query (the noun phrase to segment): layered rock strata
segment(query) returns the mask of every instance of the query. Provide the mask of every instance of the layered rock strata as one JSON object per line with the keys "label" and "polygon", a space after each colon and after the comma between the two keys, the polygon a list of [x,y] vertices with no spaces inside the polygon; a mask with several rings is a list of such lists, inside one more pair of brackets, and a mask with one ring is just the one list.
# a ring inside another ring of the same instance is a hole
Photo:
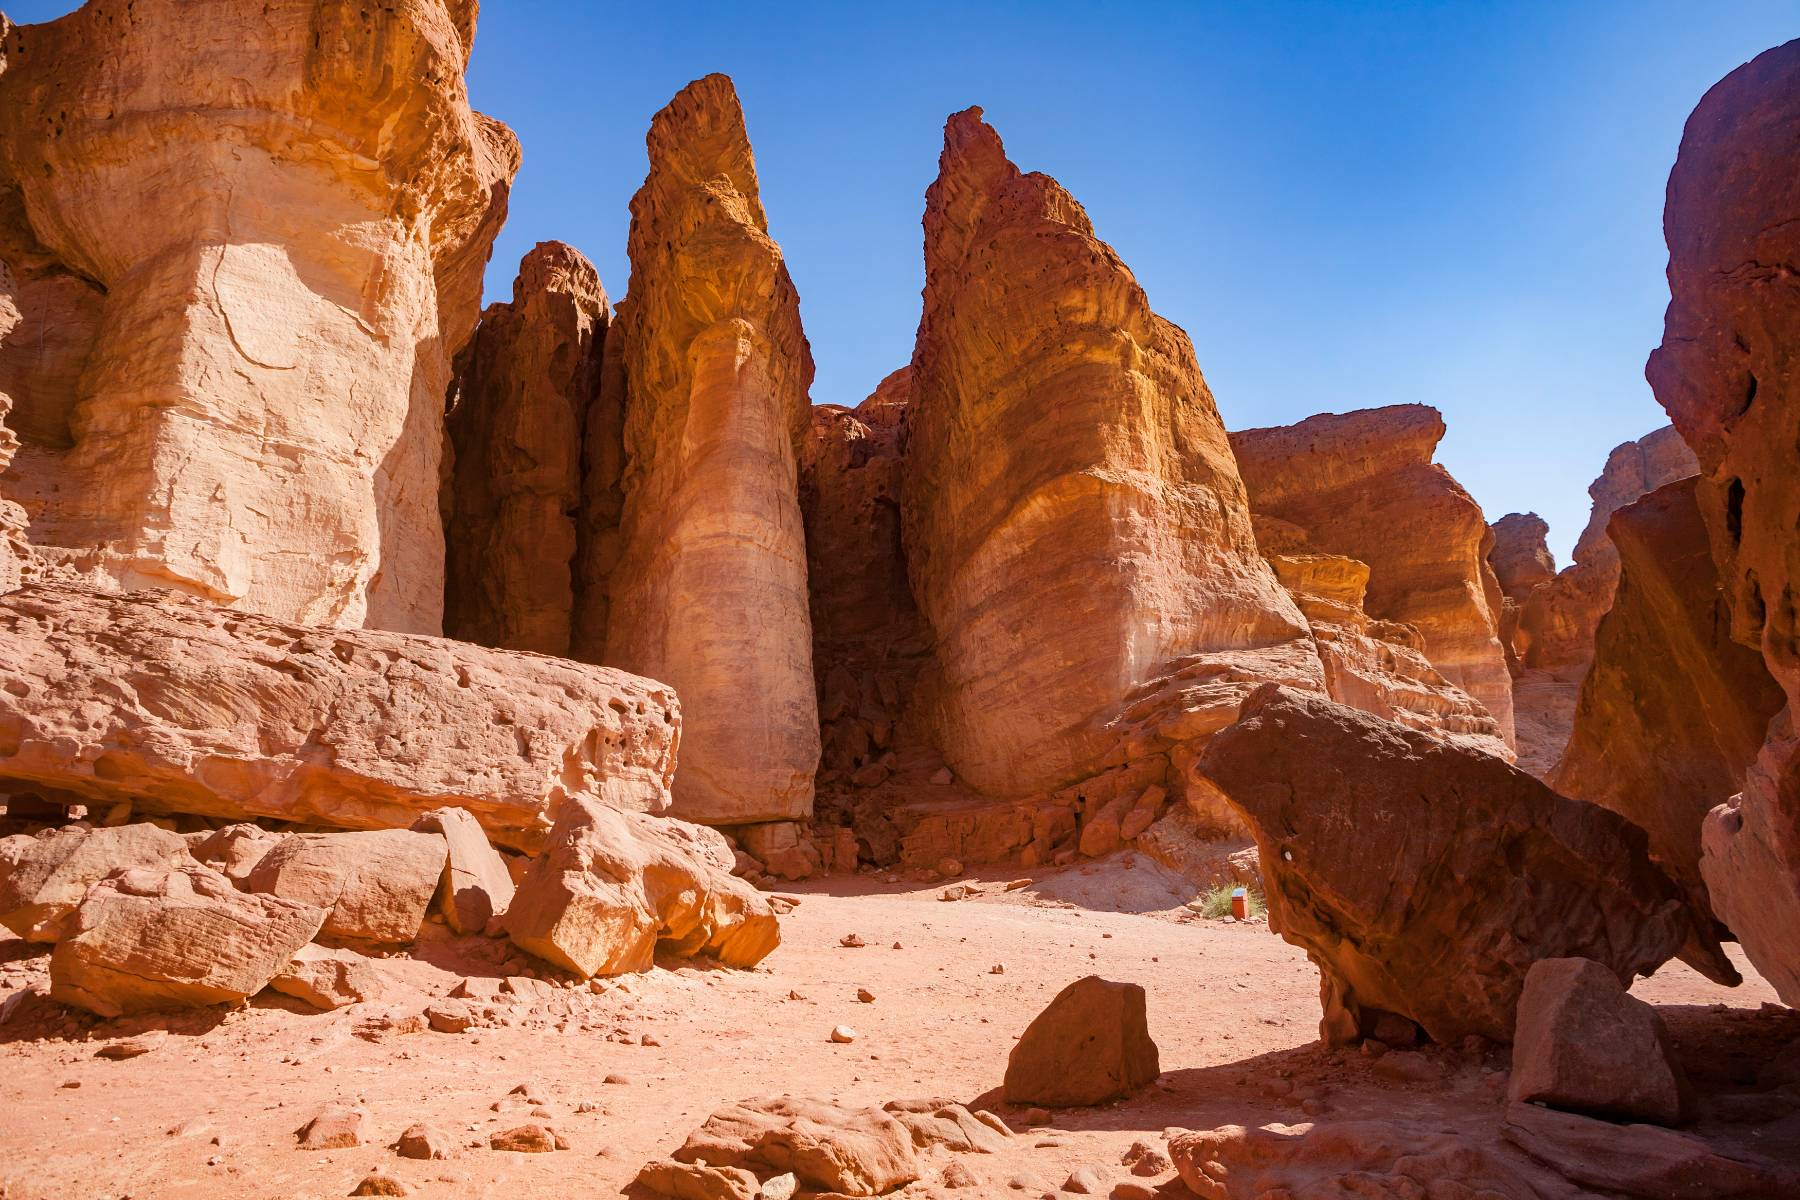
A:
{"label": "layered rock strata", "polygon": [[1422,638],[1424,655],[1440,673],[1489,711],[1505,744],[1513,743],[1512,682],[1499,636],[1501,590],[1486,560],[1491,536],[1479,506],[1433,457],[1446,428],[1438,412],[1422,405],[1401,405],[1342,414],[1322,414],[1290,426],[1239,431],[1230,436],[1266,553],[1339,554],[1367,564],[1370,573],[1364,605],[1369,616],[1413,626]]}
{"label": "layered rock strata", "polygon": [[690,734],[676,785],[675,811],[688,819],[723,824],[795,819],[810,814],[819,747],[808,612],[805,541],[797,493],[797,447],[808,424],[812,358],[799,320],[798,299],[763,211],[742,113],[729,79],[714,74],[687,86],[653,121],[648,140],[651,171],[632,203],[630,297],[607,340],[620,339],[624,465],[618,563],[611,567],[606,662],[667,682],[680,692]]}
{"label": "layered rock strata", "polygon": [[1261,851],[1271,928],[1305,950],[1321,971],[1322,1035],[1337,1043],[1370,1036],[1388,1013],[1416,1022],[1436,1041],[1453,1045],[1469,1034],[1509,1042],[1526,971],[1541,958],[1582,957],[1602,963],[1624,982],[1654,970],[1678,952],[1716,979],[1736,983],[1736,974],[1708,929],[1695,928],[1680,891],[1649,861],[1645,834],[1608,810],[1562,797],[1496,756],[1462,749],[1327,700],[1267,685],[1252,696],[1236,725],[1212,738],[1198,766],[1244,814]]}
{"label": "layered rock strata", "polygon": [[409,635],[297,627],[164,592],[112,596],[35,584],[0,599],[0,789],[48,793],[95,805],[130,801],[143,812],[181,812],[233,819],[264,817],[350,828],[407,827],[422,812],[448,805],[468,809],[500,843],[535,850],[565,803],[583,799],[654,813],[667,808],[681,726],[681,708],[668,687],[615,670]]}
{"label": "layered rock strata", "polygon": [[287,0],[254,6],[211,0],[198,4],[89,5],[48,24],[9,28],[0,42],[0,250],[18,326],[0,344],[0,380],[21,445],[0,492],[28,512],[37,553],[107,590],[165,586],[288,621],[436,633],[442,620],[443,540],[438,511],[443,404],[453,355],[474,327],[483,269],[519,158],[511,132],[470,109],[464,81],[475,6],[438,0],[406,0],[368,10]]}
{"label": "layered rock strata", "polygon": [[1800,203],[1800,40],[1766,51],[1712,87],[1689,119],[1668,187],[1665,217],[1671,296],[1662,346],[1651,356],[1646,372],[1655,394],[1700,462],[1702,478],[1696,492],[1729,608],[1732,638],[1758,651],[1788,701],[1746,777],[1741,800],[1714,810],[1703,831],[1702,870],[1715,911],[1736,934],[1751,961],[1788,1004],[1800,1004],[1800,742],[1792,728],[1800,687],[1800,488],[1794,432],[1800,425]]}
{"label": "layered rock strata", "polygon": [[1152,311],[1144,292],[1071,195],[1046,175],[1018,171],[977,108],[949,118],[938,178],[926,193],[926,283],[906,413],[907,483],[901,505],[905,548],[914,597],[935,639],[934,671],[920,709],[956,776],[991,797],[1045,794],[1121,760],[1118,711],[1136,692],[1216,653],[1256,653],[1303,639],[1305,623],[1258,553],[1231,449],[1186,335]]}
{"label": "layered rock strata", "polygon": [[1648,832],[1652,857],[1687,890],[1699,919],[1714,917],[1700,870],[1702,825],[1708,811],[1739,792],[1771,721],[1785,701],[1781,689],[1770,676],[1759,653],[1730,640],[1731,623],[1696,496],[1698,479],[1690,478],[1662,488],[1615,512],[1607,529],[1619,576],[1611,608],[1598,627],[1594,660],[1583,681],[1569,744],[1549,783],[1562,794],[1605,806]]}
{"label": "layered rock strata", "polygon": [[489,306],[472,341],[459,357],[447,420],[454,462],[443,504],[446,533],[445,631],[448,636],[500,648],[570,657],[576,606],[577,522],[583,499],[583,437],[591,406],[597,403],[602,351],[612,311],[595,269],[579,252],[560,242],[537,245],[521,262],[511,302]]}

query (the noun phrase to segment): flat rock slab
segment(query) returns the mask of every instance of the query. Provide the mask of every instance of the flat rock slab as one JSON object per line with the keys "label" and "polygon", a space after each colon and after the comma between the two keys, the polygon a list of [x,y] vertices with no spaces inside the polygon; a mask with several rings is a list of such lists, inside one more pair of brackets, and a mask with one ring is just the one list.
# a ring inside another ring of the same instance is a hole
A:
{"label": "flat rock slab", "polygon": [[0,923],[28,941],[52,944],[64,936],[76,910],[90,887],[116,870],[134,867],[171,868],[190,861],[184,838],[147,823],[100,829],[77,826],[0,839]]}
{"label": "flat rock slab", "polygon": [[349,833],[292,835],[264,855],[243,883],[246,891],[280,896],[329,910],[321,932],[324,936],[382,943],[411,942],[416,936],[445,869],[446,840],[438,835],[400,829]]}

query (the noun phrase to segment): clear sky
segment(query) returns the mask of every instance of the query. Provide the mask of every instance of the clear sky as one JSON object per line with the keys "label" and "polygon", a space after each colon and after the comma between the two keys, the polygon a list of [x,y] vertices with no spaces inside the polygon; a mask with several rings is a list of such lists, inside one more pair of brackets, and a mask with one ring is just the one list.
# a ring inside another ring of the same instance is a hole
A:
{"label": "clear sky", "polygon": [[[490,298],[505,298],[519,257],[538,239],[564,239],[590,255],[615,296],[627,288],[627,201],[644,176],[647,121],[687,81],[714,70],[732,74],[744,103],[773,232],[786,251],[818,367],[814,401],[854,404],[910,355],[922,283],[920,215],[947,113],[980,103],[1022,169],[1047,171],[1069,188],[1140,278],[1158,312],[1187,329],[1230,428],[1287,423],[1315,413],[1410,401],[1438,406],[1450,427],[1439,457],[1494,517],[1531,508],[1547,518],[1560,565],[1588,515],[1586,488],[1611,447],[1665,423],[1641,375],[1667,303],[1660,222],[1664,186],[1686,117],[1707,87],[1757,52],[1800,34],[1800,0],[1563,0],[1553,3],[930,3],[597,4],[589,0],[486,0],[472,66],[473,100],[521,134],[526,160],[488,279]],[[0,0],[15,21],[41,20],[76,7],[67,1]]]}

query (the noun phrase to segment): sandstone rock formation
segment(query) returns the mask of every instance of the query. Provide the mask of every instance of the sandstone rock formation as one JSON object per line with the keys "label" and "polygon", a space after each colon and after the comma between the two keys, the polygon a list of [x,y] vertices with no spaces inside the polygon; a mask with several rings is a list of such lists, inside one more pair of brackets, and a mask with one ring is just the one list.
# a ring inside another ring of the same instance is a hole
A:
{"label": "sandstone rock formation", "polygon": [[521,262],[511,301],[488,307],[472,340],[459,357],[447,420],[455,464],[444,500],[446,567],[444,629],[448,636],[499,648],[570,656],[576,599],[577,516],[582,502],[582,441],[590,407],[597,402],[602,351],[612,312],[595,269],[577,250],[556,241],[539,243]]}
{"label": "sandstone rock formation", "polygon": [[140,3],[125,21],[113,5],[92,3],[51,23],[9,30],[0,46],[0,251],[19,324],[0,344],[0,385],[22,444],[0,490],[29,513],[36,553],[109,590],[169,586],[228,605],[310,624],[438,632],[442,605],[442,534],[438,512],[441,412],[452,356],[475,324],[483,265],[502,218],[519,147],[508,129],[470,109],[464,82],[475,6],[457,0],[406,0],[370,9],[283,0],[248,8],[228,0],[194,4]]}
{"label": "sandstone rock formation", "polygon": [[906,414],[907,484],[902,506],[906,549],[915,598],[936,638],[936,678],[927,716],[956,775],[993,797],[1051,791],[1097,770],[1117,740],[1105,727],[1126,695],[1167,673],[1172,661],[1273,646],[1302,637],[1304,623],[1259,556],[1229,444],[1186,335],[1153,312],[1142,289],[1072,197],[1047,175],[1020,173],[976,108],[949,118],[938,178],[926,193],[926,283]]}
{"label": "sandstone rock formation", "polygon": [[1148,1033],[1144,990],[1141,986],[1088,976],[1065,987],[1025,1030],[1009,1055],[1003,1090],[1008,1104],[1065,1107],[1096,1105],[1129,1096],[1155,1080],[1160,1073],[1158,1049]]}
{"label": "sandstone rock formation", "polygon": [[507,933],[519,948],[584,977],[649,970],[659,948],[682,957],[707,956],[733,967],[752,967],[776,947],[780,938],[777,918],[766,899],[730,874],[731,854],[721,834],[677,819],[655,819],[583,802],[566,803],[546,850],[533,862],[516,893],[506,918]]}
{"label": "sandstone rock formation", "polygon": [[1321,971],[1322,1035],[1337,1043],[1367,1036],[1384,1013],[1410,1018],[1436,1041],[1454,1044],[1469,1033],[1504,1042],[1512,1038],[1514,1013],[1529,965],[1544,957],[1587,957],[1604,964],[1624,982],[1654,970],[1678,951],[1717,980],[1736,982],[1736,975],[1708,930],[1695,930],[1679,891],[1648,859],[1644,834],[1607,810],[1558,796],[1538,781],[1495,756],[1458,748],[1327,700],[1269,685],[1252,695],[1238,724],[1212,738],[1198,766],[1245,815],[1261,851],[1271,928],[1305,949]]}
{"label": "sandstone rock formation", "polygon": [[1697,479],[1690,478],[1656,490],[1613,514],[1607,543],[1619,573],[1614,599],[1597,632],[1594,660],[1585,677],[1568,747],[1549,782],[1559,793],[1608,807],[1647,831],[1652,858],[1688,892],[1698,920],[1712,921],[1713,913],[1700,870],[1702,825],[1708,811],[1736,794],[1784,697],[1757,652],[1730,640],[1730,621],[1696,496]]}
{"label": "sandstone rock formation", "polygon": [[[1588,488],[1593,504],[1590,518],[1573,552],[1574,561],[1554,578],[1541,582],[1520,596],[1510,587],[1507,594],[1517,611],[1506,632],[1519,674],[1514,690],[1520,725],[1520,765],[1547,779],[1569,740],[1581,683],[1592,661],[1598,624],[1612,606],[1619,578],[1619,555],[1607,532],[1613,514],[1645,494],[1698,472],[1693,453],[1672,426],[1663,428],[1613,449],[1600,476]],[[1493,561],[1498,572],[1502,566],[1498,541]]]}
{"label": "sandstone rock formation", "polygon": [[441,834],[448,850],[438,894],[438,905],[451,929],[463,933],[482,933],[489,920],[506,913],[516,889],[503,857],[494,850],[476,818],[464,809],[446,808],[426,813],[413,823],[411,830]]}
{"label": "sandstone rock formation", "polygon": [[372,960],[354,951],[310,944],[300,948],[293,957],[269,982],[269,988],[323,1011],[328,1011],[354,1004],[379,1000],[388,987],[387,978]]}
{"label": "sandstone rock formation", "polygon": [[327,910],[321,933],[329,937],[385,943],[413,942],[446,869],[446,840],[438,834],[389,829],[363,832],[291,835],[264,855],[243,883],[246,891],[283,897]]}
{"label": "sandstone rock formation", "polygon": [[228,818],[266,817],[352,828],[406,827],[422,812],[450,804],[472,812],[497,842],[529,850],[539,846],[562,804],[591,799],[650,812],[667,808],[682,710],[668,687],[614,670],[407,635],[298,627],[161,592],[112,597],[76,589],[33,585],[0,597],[0,782],[10,790],[48,789],[93,804],[132,800],[140,812],[181,812]]}
{"label": "sandstone rock formation", "polygon": [[732,1105],[716,1112],[673,1153],[675,1161],[751,1171],[759,1177],[791,1173],[805,1190],[854,1197],[881,1196],[917,1179],[922,1171],[908,1128],[886,1112],[876,1108],[850,1109],[806,1099],[782,1097]]}
{"label": "sandstone rock formation", "polygon": [[1678,1124],[1682,1114],[1681,1081],[1669,1058],[1668,1035],[1655,1008],[1629,995],[1611,969],[1583,958],[1540,959],[1529,969],[1520,1002],[1508,1089],[1509,1099],[1620,1120],[1644,1120],[1665,1125]]}
{"label": "sandstone rock formation", "polygon": [[630,297],[607,340],[622,339],[624,471],[619,560],[612,571],[606,662],[671,684],[681,696],[689,734],[675,788],[675,812],[686,819],[725,825],[809,816],[819,749],[811,654],[804,536],[797,496],[797,445],[807,425],[812,358],[800,324],[797,295],[767,227],[743,116],[729,78],[714,74],[691,84],[654,118],[648,138],[650,174],[632,202]]}
{"label": "sandstone rock formation", "polygon": [[1556,574],[1554,557],[1547,548],[1548,523],[1535,513],[1511,513],[1491,525],[1494,541],[1487,559],[1505,596],[1516,602],[1523,602],[1536,587],[1554,578]]}
{"label": "sandstone rock formation", "polygon": [[55,943],[66,935],[76,910],[89,888],[116,870],[132,868],[174,868],[190,861],[186,843],[180,836],[143,823],[114,828],[93,829],[80,825],[48,830],[36,836],[21,835],[0,839],[0,923],[28,942]]}
{"label": "sandstone rock formation", "polygon": [[1438,412],[1422,405],[1400,405],[1343,414],[1321,414],[1294,425],[1234,432],[1231,441],[1258,523],[1263,552],[1340,554],[1367,564],[1370,573],[1364,607],[1370,617],[1412,625],[1423,638],[1423,654],[1443,676],[1486,708],[1507,746],[1513,743],[1512,684],[1499,638],[1500,590],[1486,561],[1490,533],[1478,505],[1432,456],[1446,429]]}
{"label": "sandstone rock formation", "polygon": [[262,989],[317,932],[326,915],[323,909],[295,901],[240,892],[225,877],[195,864],[172,870],[131,868],[94,886],[82,902],[69,936],[58,944],[51,958],[52,997],[106,1017],[150,1010],[241,1002]]}
{"label": "sandstone rock formation", "polygon": [[1730,610],[1732,637],[1759,650],[1788,702],[1746,779],[1741,803],[1710,815],[1704,832],[1702,869],[1715,910],[1738,937],[1753,964],[1789,1004],[1800,1004],[1800,746],[1791,721],[1800,688],[1800,476],[1795,467],[1794,429],[1800,425],[1800,293],[1791,284],[1800,267],[1800,40],[1767,51],[1714,85],[1690,117],[1668,187],[1665,217],[1671,296],[1663,342],[1646,369],[1657,398],[1699,459],[1703,477],[1697,492]]}

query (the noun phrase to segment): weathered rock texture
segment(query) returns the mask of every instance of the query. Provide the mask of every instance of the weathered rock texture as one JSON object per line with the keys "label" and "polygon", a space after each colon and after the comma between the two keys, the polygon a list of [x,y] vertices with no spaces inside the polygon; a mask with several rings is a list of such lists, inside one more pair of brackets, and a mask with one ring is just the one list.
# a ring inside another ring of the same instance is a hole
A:
{"label": "weathered rock texture", "polygon": [[1584,958],[1542,959],[1531,966],[1520,1001],[1508,1093],[1510,1100],[1624,1120],[1645,1120],[1665,1125],[1677,1124],[1682,1114],[1681,1081],[1669,1057],[1668,1035],[1655,1008],[1628,994],[1612,970]]}
{"label": "weathered rock texture", "polygon": [[875,1108],[849,1109],[818,1101],[784,1096],[732,1105],[717,1111],[672,1154],[675,1161],[753,1172],[752,1178],[790,1172],[806,1190],[852,1197],[882,1196],[920,1177],[922,1164],[915,1151],[912,1132],[891,1114]]}
{"label": "weathered rock texture", "polygon": [[392,829],[328,834],[292,834],[264,855],[243,882],[245,891],[296,900],[328,911],[320,933],[332,937],[383,943],[410,943],[415,939],[440,882],[448,858],[445,839],[439,834]]}
{"label": "weathered rock texture", "polygon": [[37,552],[108,588],[174,587],[221,603],[310,624],[438,632],[444,570],[438,504],[442,405],[453,355],[474,327],[483,269],[519,158],[512,133],[469,108],[464,81],[476,6],[459,0],[405,0],[376,7],[294,0],[247,6],[227,0],[145,3],[91,3],[52,23],[9,30],[0,46],[0,248],[21,322],[0,346],[0,381],[23,445],[0,487],[28,511]]}
{"label": "weathered rock texture", "polygon": [[1154,1081],[1160,1073],[1159,1052],[1148,1031],[1144,988],[1088,976],[1065,987],[1029,1025],[1010,1052],[1003,1087],[1004,1098],[1011,1104],[1062,1107],[1097,1105],[1131,1095]]}
{"label": "weathered rock texture", "polygon": [[1514,687],[1520,765],[1547,779],[1568,743],[1581,683],[1593,659],[1598,624],[1612,606],[1619,579],[1620,559],[1607,530],[1614,513],[1648,493],[1698,472],[1692,451],[1671,426],[1613,448],[1602,472],[1588,488],[1593,503],[1590,518],[1573,552],[1573,562],[1559,574],[1524,591],[1506,582],[1526,579],[1506,557],[1499,538],[1491,558],[1507,592],[1511,612],[1504,631],[1518,676]]}
{"label": "weathered rock texture", "polygon": [[1737,640],[1758,650],[1788,699],[1745,783],[1740,804],[1713,812],[1704,828],[1702,868],[1715,910],[1734,931],[1754,965],[1789,1004],[1800,1004],[1800,747],[1791,722],[1800,689],[1800,475],[1796,467],[1795,429],[1800,427],[1800,203],[1800,40],[1766,51],[1710,89],[1689,120],[1668,188],[1665,216],[1671,295],[1662,346],[1651,356],[1646,373],[1657,397],[1699,459],[1703,478],[1697,489]]}
{"label": "weathered rock texture", "polygon": [[520,948],[584,977],[649,970],[658,948],[682,957],[707,956],[733,967],[751,967],[779,945],[779,925],[770,904],[756,891],[731,875],[731,855],[722,833],[675,819],[657,819],[586,803],[566,804],[546,850],[533,863],[516,892],[506,918],[507,933]]}
{"label": "weathered rock texture", "polygon": [[650,174],[632,202],[630,298],[608,340],[622,339],[625,468],[619,559],[612,571],[606,662],[670,683],[680,694],[690,733],[675,790],[675,812],[688,819],[722,824],[799,818],[810,814],[819,748],[808,613],[805,542],[797,495],[797,446],[807,427],[812,358],[799,321],[798,298],[764,215],[743,116],[729,78],[714,74],[691,84],[654,118],[648,138]]}
{"label": "weathered rock texture", "polygon": [[1216,652],[1255,651],[1304,638],[1304,622],[1257,552],[1240,480],[1220,420],[1185,334],[1152,312],[1142,289],[1071,196],[1047,175],[1021,173],[1006,157],[999,138],[974,108],[949,118],[938,178],[926,193],[926,283],[906,414],[907,481],[902,504],[905,544],[914,595],[936,639],[935,682],[925,713],[956,775],[991,796],[1017,797],[1052,791],[1106,766],[1118,735],[1108,727],[1126,698],[1148,683]]}
{"label": "weathered rock texture", "polygon": [[496,647],[570,657],[576,597],[577,518],[582,502],[582,441],[591,406],[597,401],[602,352],[611,310],[595,269],[579,252],[561,242],[542,242],[522,259],[511,302],[489,306],[473,339],[460,356],[447,419],[455,463],[443,505],[446,530],[445,632],[448,636]]}
{"label": "weathered rock texture", "polygon": [[1423,639],[1423,654],[1442,675],[1486,708],[1506,745],[1513,744],[1512,684],[1499,638],[1500,592],[1486,559],[1490,534],[1479,506],[1432,456],[1446,429],[1437,411],[1423,405],[1401,405],[1342,414],[1321,414],[1291,426],[1240,431],[1230,436],[1266,553],[1319,553],[1343,555],[1367,564],[1370,574],[1364,606],[1370,617],[1414,626]]}
{"label": "weathered rock texture", "polygon": [[680,731],[680,707],[669,688],[619,671],[411,635],[298,627],[167,593],[142,593],[119,597],[44,585],[0,595],[0,781],[15,789],[51,789],[93,804],[132,800],[140,812],[184,812],[226,818],[267,817],[353,828],[406,827],[422,812],[450,804],[467,809],[503,844],[534,850],[566,802],[590,799],[648,812],[666,809]]}
{"label": "weathered rock texture", "polygon": [[1468,751],[1329,701],[1270,685],[1251,696],[1238,723],[1212,738],[1198,766],[1246,816],[1262,856],[1271,928],[1305,950],[1320,969],[1324,1036],[1338,1043],[1369,1035],[1384,1012],[1408,1017],[1438,1041],[1454,1044],[1469,1033],[1508,1042],[1527,969],[1541,957],[1587,957],[1604,964],[1625,982],[1654,970],[1687,944],[1690,961],[1719,980],[1737,980],[1715,939],[1694,927],[1678,889],[1649,861],[1643,833],[1603,808],[1559,797],[1534,778],[1492,755]]}
{"label": "weathered rock texture", "polygon": [[426,813],[411,825],[412,830],[442,834],[448,850],[438,894],[438,904],[452,930],[464,933],[482,933],[490,919],[506,913],[516,889],[503,857],[494,850],[476,818],[464,809],[443,808]]}
{"label": "weathered rock texture", "polygon": [[21,835],[0,839],[0,923],[28,942],[54,943],[65,935],[78,905],[90,887],[116,870],[138,867],[169,869],[190,861],[185,840],[179,836],[146,823],[97,829],[79,825],[46,831],[35,836]]}
{"label": "weathered rock texture", "polygon": [[196,864],[173,870],[133,868],[94,886],[77,911],[71,935],[59,943],[51,959],[52,997],[107,1017],[142,1011],[241,1002],[262,989],[318,931],[326,910],[295,901],[240,892],[224,876]]}
{"label": "weathered rock texture", "polygon": [[1521,603],[1536,587],[1556,577],[1555,559],[1547,547],[1548,523],[1535,513],[1511,513],[1491,525],[1494,538],[1488,559],[1502,591],[1508,599]]}
{"label": "weathered rock texture", "polygon": [[1708,811],[1737,793],[1784,698],[1757,652],[1730,640],[1730,618],[1696,497],[1698,479],[1690,478],[1659,489],[1614,513],[1607,541],[1620,572],[1611,609],[1600,622],[1593,662],[1584,679],[1569,745],[1549,782],[1559,793],[1605,806],[1647,831],[1652,857],[1687,890],[1699,920],[1714,917],[1700,870],[1702,825]]}

